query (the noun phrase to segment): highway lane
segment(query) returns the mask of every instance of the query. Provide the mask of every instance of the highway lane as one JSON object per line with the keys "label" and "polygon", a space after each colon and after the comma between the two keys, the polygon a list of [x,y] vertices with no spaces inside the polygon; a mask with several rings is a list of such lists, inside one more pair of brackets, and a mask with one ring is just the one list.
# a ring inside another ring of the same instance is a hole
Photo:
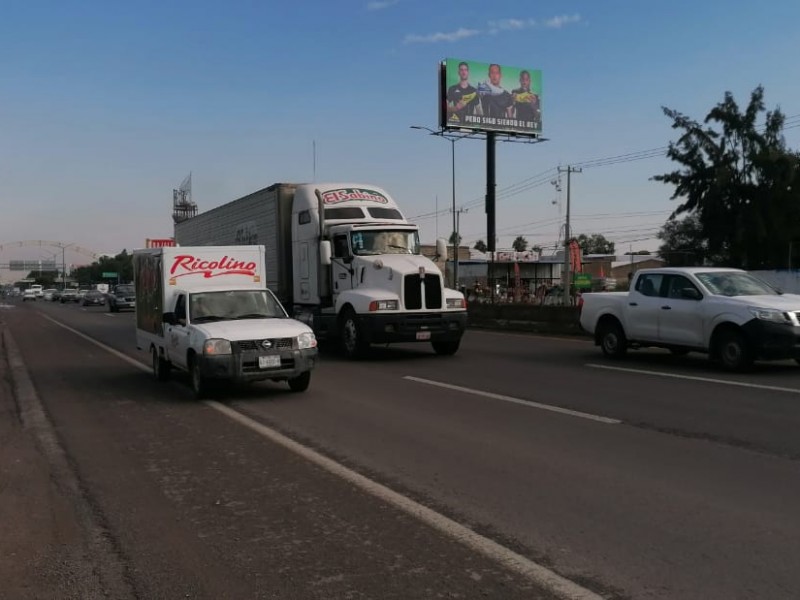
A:
{"label": "highway lane", "polygon": [[[231,406],[294,436],[491,535],[570,576],[632,597],[695,598],[791,597],[798,586],[798,462],[785,458],[797,450],[789,429],[798,419],[798,394],[600,369],[588,364],[607,365],[589,343],[470,331],[461,354],[444,360],[414,346],[377,351],[367,363],[348,363],[326,353],[309,392],[301,398],[284,393],[280,386],[258,386],[231,397]],[[132,351],[132,315],[107,316],[75,307],[39,306],[41,310],[145,361],[147,356]],[[704,360],[680,359],[656,352],[640,354],[618,366],[712,379],[722,378]],[[409,376],[617,418],[617,426],[410,380]],[[798,389],[798,374],[791,365],[770,365],[733,380]],[[749,444],[759,448],[759,454],[742,449]]]}
{"label": "highway lane", "polygon": [[[188,389],[180,384],[160,384],[114,355],[37,315],[32,306],[1,315],[17,341],[37,390],[74,465],[102,536],[111,541],[113,555],[105,560],[117,560],[129,589],[124,593],[103,588],[79,592],[67,581],[62,583],[63,597],[334,599],[338,598],[464,598],[481,597],[549,600],[553,597],[525,578],[348,483],[232,421],[208,406],[191,401]],[[18,598],[43,597],[35,582],[21,581],[10,587],[27,591]],[[79,320],[88,315],[68,307],[68,311]],[[105,321],[97,320],[96,326],[104,331]]]}

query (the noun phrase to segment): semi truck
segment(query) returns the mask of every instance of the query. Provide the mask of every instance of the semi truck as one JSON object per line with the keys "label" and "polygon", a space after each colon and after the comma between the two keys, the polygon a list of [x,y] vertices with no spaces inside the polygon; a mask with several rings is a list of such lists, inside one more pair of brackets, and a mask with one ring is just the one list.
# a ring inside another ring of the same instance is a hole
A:
{"label": "semi truck", "polygon": [[[347,358],[363,358],[371,345],[404,342],[428,342],[438,355],[456,354],[466,326],[466,302],[462,293],[445,287],[440,268],[421,252],[418,227],[406,220],[394,199],[384,190],[374,185],[354,183],[275,184],[177,223],[175,227],[175,241],[180,246],[263,244],[266,249],[266,282],[295,318],[309,325],[320,340],[338,340]],[[447,247],[444,240],[437,240],[437,257],[447,259]]]}
{"label": "semi truck", "polygon": [[286,381],[293,392],[307,390],[317,356],[317,341],[310,327],[289,317],[284,308],[264,283],[265,253],[263,246],[250,245],[234,247],[164,247],[135,250],[133,254],[137,348],[150,353],[153,373],[157,380],[168,380],[173,367],[189,372],[193,391],[198,398],[205,397],[220,382]]}

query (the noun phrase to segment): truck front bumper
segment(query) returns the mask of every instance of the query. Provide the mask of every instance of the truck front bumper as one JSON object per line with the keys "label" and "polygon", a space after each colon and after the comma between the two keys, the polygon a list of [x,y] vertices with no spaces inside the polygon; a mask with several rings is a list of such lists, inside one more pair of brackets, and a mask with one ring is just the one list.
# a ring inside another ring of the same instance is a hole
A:
{"label": "truck front bumper", "polygon": [[800,358],[800,327],[754,319],[744,324],[742,328],[754,351],[756,358],[767,360],[795,359]]}
{"label": "truck front bumper", "polygon": [[[237,382],[243,382],[265,380],[285,380],[294,378],[305,372],[313,369],[317,362],[318,352],[316,348],[297,350],[284,350],[268,353],[254,351],[250,352],[237,352],[232,354],[216,356],[203,356],[201,360],[201,370],[205,378],[212,379],[225,379]],[[280,357],[280,364],[263,368],[259,366],[259,356]]]}
{"label": "truck front bumper", "polygon": [[462,310],[457,312],[419,313],[403,313],[383,314],[375,313],[367,315],[361,315],[361,322],[362,328],[369,343],[387,343],[429,341],[459,341],[465,330],[467,322],[467,312]]}

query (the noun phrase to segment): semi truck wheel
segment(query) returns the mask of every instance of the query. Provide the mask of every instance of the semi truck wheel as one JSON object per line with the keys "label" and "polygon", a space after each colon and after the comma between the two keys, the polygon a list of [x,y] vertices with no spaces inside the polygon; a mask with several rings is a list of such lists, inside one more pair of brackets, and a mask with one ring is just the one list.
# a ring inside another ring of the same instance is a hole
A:
{"label": "semi truck wheel", "polygon": [[296,377],[288,379],[288,384],[292,392],[302,392],[307,390],[309,386],[311,377],[311,371],[307,371]]}
{"label": "semi truck wheel", "polygon": [[354,359],[361,358],[366,352],[368,345],[365,341],[362,329],[359,323],[357,316],[353,310],[349,309],[342,315],[340,327],[340,337],[343,354],[349,359]]}

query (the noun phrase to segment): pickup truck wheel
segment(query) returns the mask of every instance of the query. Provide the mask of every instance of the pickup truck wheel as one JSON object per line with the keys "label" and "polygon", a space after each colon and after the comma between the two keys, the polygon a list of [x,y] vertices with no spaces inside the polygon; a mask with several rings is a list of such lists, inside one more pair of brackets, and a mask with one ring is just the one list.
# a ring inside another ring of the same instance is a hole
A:
{"label": "pickup truck wheel", "polygon": [[307,371],[296,377],[288,379],[288,384],[292,392],[302,392],[307,390],[309,386],[311,377],[311,371]]}
{"label": "pickup truck wheel", "polygon": [[192,358],[190,368],[190,373],[192,389],[197,400],[206,398],[209,394],[210,385],[207,379],[203,376],[200,365],[200,361],[195,358]]}
{"label": "pickup truck wheel", "polygon": [[599,337],[601,349],[605,356],[616,359],[624,357],[627,351],[627,341],[624,332],[618,322],[610,321],[603,324],[600,331]]}
{"label": "pickup truck wheel", "polygon": [[159,355],[157,348],[153,347],[151,352],[152,356],[152,368],[155,379],[159,381],[167,381],[170,377],[171,365]]}
{"label": "pickup truck wheel", "polygon": [[351,310],[347,310],[342,317],[340,328],[340,336],[342,349],[345,356],[349,359],[354,359],[361,358],[366,352],[368,345],[364,339],[363,333],[355,312]]}
{"label": "pickup truck wheel", "polygon": [[720,333],[717,337],[715,348],[715,353],[721,366],[728,371],[740,371],[749,367],[753,361],[752,352],[743,335],[738,331],[731,329]]}
{"label": "pickup truck wheel", "polygon": [[437,355],[445,356],[449,356],[453,355],[458,351],[460,344],[460,340],[453,341],[435,341],[431,342],[432,346],[434,350]]}

